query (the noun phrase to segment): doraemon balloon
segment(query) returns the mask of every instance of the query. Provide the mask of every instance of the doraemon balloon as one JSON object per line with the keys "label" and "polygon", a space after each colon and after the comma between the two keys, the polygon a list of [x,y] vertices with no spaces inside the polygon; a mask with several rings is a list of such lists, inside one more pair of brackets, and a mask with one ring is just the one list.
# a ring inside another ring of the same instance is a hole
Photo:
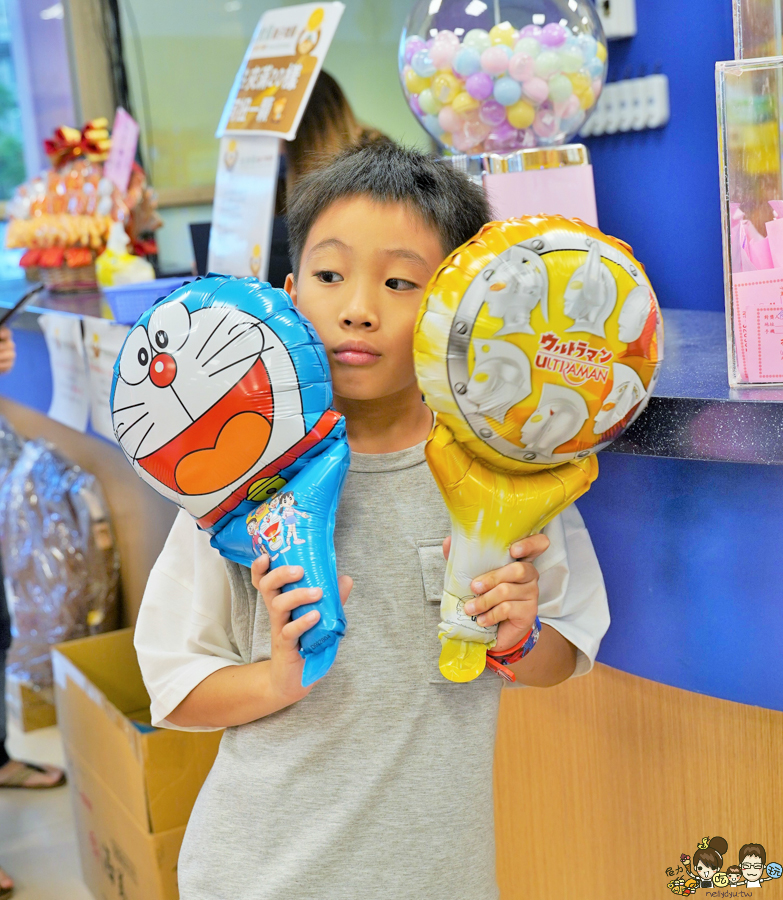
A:
{"label": "doraemon balloon", "polygon": [[[427,286],[414,337],[414,355],[419,386],[438,419],[426,447],[428,462],[451,514],[453,531],[441,608],[441,672],[452,681],[470,681],[488,665],[503,674],[502,664],[485,654],[496,644],[497,626],[484,628],[462,612],[474,577],[510,562],[509,546],[518,539],[537,532],[588,489],[597,475],[596,452],[607,446],[643,411],[653,390],[662,360],[663,328],[657,300],[646,275],[625,244],[579,222],[557,217],[533,217],[490,224],[446,259]],[[534,646],[538,633],[538,621],[515,657]]]}
{"label": "doraemon balloon", "polygon": [[305,687],[324,675],[333,662],[346,625],[338,590],[333,541],[334,517],[350,459],[343,417],[331,408],[332,394],[328,361],[320,339],[287,294],[253,278],[238,279],[212,275],[179,288],[144,313],[129,334],[115,364],[111,398],[113,427],[118,443],[138,475],[162,495],[191,513],[200,527],[213,535],[211,542],[225,557],[246,566],[266,551],[272,565],[303,565],[304,578],[293,587],[322,587],[322,600],[294,611],[295,619],[316,607],[322,618],[300,639]]}

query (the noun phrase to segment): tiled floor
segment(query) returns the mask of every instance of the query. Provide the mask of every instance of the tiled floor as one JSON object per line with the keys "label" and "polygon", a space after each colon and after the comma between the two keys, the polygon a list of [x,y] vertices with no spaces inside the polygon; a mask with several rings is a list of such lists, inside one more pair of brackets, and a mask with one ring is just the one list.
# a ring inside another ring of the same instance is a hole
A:
{"label": "tiled floor", "polygon": [[[82,881],[68,786],[44,791],[0,790],[0,865],[14,878],[17,887],[13,900],[94,900]],[[22,734],[10,722],[8,750],[14,758],[63,765],[63,753],[58,729],[53,727]]]}

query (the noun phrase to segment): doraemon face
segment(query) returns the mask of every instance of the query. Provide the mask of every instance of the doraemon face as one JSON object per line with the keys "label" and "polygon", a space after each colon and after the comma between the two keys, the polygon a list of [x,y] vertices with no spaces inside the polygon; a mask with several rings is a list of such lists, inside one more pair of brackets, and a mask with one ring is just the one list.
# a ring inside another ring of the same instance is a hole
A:
{"label": "doraemon face", "polygon": [[161,493],[199,518],[209,513],[256,474],[283,455],[306,435],[297,371],[279,335],[253,315],[234,306],[214,301],[201,306],[172,299],[161,302],[130,332],[118,360],[112,403],[114,432],[123,451],[139,475]]}

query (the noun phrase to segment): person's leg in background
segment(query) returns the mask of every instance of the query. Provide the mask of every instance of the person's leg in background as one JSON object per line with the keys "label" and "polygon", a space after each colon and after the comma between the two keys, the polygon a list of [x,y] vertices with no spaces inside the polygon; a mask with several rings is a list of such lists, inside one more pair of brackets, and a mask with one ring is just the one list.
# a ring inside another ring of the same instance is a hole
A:
{"label": "person's leg in background", "polygon": [[[5,697],[5,674],[6,652],[10,644],[11,635],[10,624],[10,616],[8,610],[4,591],[2,587],[2,576],[0,575],[0,722],[0,768],[10,761],[5,745],[7,735]],[[0,898],[10,897],[14,887],[13,881],[7,873],[0,866]]]}

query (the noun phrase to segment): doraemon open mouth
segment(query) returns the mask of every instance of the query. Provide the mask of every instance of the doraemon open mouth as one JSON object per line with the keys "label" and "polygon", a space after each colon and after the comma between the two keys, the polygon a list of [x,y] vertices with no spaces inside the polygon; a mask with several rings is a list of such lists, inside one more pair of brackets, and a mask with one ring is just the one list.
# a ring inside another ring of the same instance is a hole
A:
{"label": "doraemon open mouth", "polygon": [[[154,478],[172,490],[183,495],[203,495],[224,489],[248,472],[261,457],[269,442],[274,414],[272,394],[265,365],[259,359],[242,379],[205,413],[173,439],[156,451],[137,460],[139,464]],[[250,411],[246,408],[249,395],[257,397],[257,409]]]}

